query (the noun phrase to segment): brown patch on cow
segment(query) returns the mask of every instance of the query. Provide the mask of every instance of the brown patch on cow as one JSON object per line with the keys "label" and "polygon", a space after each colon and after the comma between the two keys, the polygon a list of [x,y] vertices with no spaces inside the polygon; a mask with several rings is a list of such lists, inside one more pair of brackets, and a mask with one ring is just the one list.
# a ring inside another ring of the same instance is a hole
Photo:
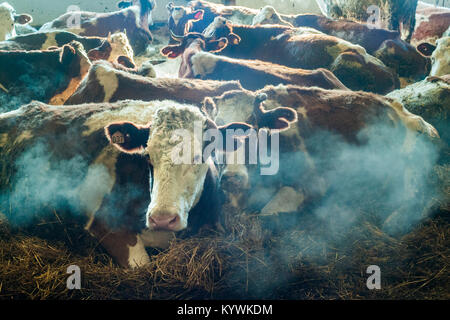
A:
{"label": "brown patch on cow", "polygon": [[442,13],[436,13],[432,14],[428,17],[428,21],[423,21],[419,22],[414,33],[412,40],[413,43],[418,44],[422,42],[429,42],[433,44],[445,33],[450,26],[450,12],[444,12]]}

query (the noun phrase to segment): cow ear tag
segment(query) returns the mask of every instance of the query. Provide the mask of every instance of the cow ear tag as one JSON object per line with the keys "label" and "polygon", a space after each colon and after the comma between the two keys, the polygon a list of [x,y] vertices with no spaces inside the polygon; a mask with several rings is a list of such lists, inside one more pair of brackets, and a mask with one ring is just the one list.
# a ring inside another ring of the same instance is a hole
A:
{"label": "cow ear tag", "polygon": [[116,131],[111,137],[111,141],[115,144],[124,144],[125,142],[125,138],[123,134],[119,131]]}

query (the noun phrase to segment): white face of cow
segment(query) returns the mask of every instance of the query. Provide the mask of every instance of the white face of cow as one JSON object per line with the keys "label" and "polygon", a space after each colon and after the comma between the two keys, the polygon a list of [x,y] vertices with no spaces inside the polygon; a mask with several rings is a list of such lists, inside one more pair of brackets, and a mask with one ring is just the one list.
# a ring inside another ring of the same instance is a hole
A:
{"label": "white face of cow", "polygon": [[445,37],[437,40],[437,47],[433,53],[431,57],[432,61],[432,68],[430,74],[432,76],[442,76],[450,74],[450,37]]}
{"label": "white face of cow", "polygon": [[15,23],[22,24],[26,24],[32,21],[31,16],[25,14],[21,15],[17,15],[15,10],[9,3],[5,2],[0,4],[0,42],[16,36],[15,27]]}
{"label": "white face of cow", "polygon": [[253,21],[252,25],[267,24],[281,24],[284,22],[283,21],[276,11],[272,6],[264,6],[260,11],[253,19]]}
{"label": "white face of cow", "polygon": [[[207,164],[197,164],[199,155],[195,155],[192,147],[189,157],[191,164],[174,164],[174,153],[181,142],[188,142],[192,146],[197,145],[202,146],[202,134],[196,136],[194,130],[194,123],[205,124],[206,119],[199,110],[193,107],[176,108],[172,107],[165,109],[161,109],[157,111],[151,125],[151,130],[145,154],[149,156],[150,163],[153,168],[153,187],[151,200],[147,213],[147,228],[167,228],[174,231],[178,231],[187,228],[189,211],[197,204],[201,196],[208,168]],[[180,130],[184,130],[183,138],[176,134]]]}
{"label": "white face of cow", "polygon": [[129,42],[128,38],[126,34],[122,32],[120,32],[112,35],[108,37],[112,49],[110,57],[107,61],[113,62],[117,62],[118,58],[121,56],[125,56],[129,58],[133,63],[134,61],[134,52]]}

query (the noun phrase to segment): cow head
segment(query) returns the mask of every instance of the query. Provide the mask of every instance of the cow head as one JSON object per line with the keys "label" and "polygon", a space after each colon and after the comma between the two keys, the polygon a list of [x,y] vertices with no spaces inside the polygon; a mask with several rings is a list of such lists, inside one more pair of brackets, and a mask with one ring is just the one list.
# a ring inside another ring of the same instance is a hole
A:
{"label": "cow head", "polygon": [[195,54],[203,51],[212,52],[221,52],[228,44],[228,40],[225,38],[221,38],[217,40],[205,37],[205,36],[199,33],[189,33],[184,36],[176,36],[172,34],[173,39],[179,42],[179,44],[166,46],[161,51],[162,54],[172,59],[176,58],[182,54],[182,60],[179,72],[179,77],[186,78],[193,78],[194,76],[191,69],[191,59]]}
{"label": "cow head", "polygon": [[241,42],[241,38],[237,34],[233,33],[233,26],[232,22],[222,17],[218,16],[214,20],[204,31],[203,33],[206,37],[218,39],[223,37],[227,38],[228,42],[233,45],[237,45]]}
{"label": "cow head", "polygon": [[19,24],[24,25],[32,22],[32,18],[29,14],[24,14],[18,15],[13,7],[7,2],[0,3],[0,42],[16,36],[15,28],[15,24]]}
{"label": "cow head", "polygon": [[259,12],[253,19],[252,25],[273,24],[288,25],[286,26],[294,27],[288,22],[284,21],[275,9],[274,7],[268,5],[268,6],[263,7]]}
{"label": "cow head", "polygon": [[[194,22],[202,20],[204,12],[203,10],[192,10],[191,8],[180,6],[175,6],[172,2],[167,5],[169,16],[168,22],[169,30],[174,34],[179,35],[183,35],[187,34],[190,30]],[[177,41],[170,37],[169,44],[173,44]]]}
{"label": "cow head", "polygon": [[125,57],[134,64],[134,53],[132,48],[125,33],[119,32],[112,35],[110,33],[107,38],[103,41],[102,45],[89,51],[88,56],[92,61],[101,60],[105,60],[114,63],[118,62],[119,57]]}
{"label": "cow head", "polygon": [[424,43],[420,44],[417,48],[419,52],[423,54],[424,56],[431,57],[431,61],[432,65],[430,75],[433,76],[442,76],[450,74],[450,37],[443,37],[436,42],[436,46],[428,43]]}
{"label": "cow head", "polygon": [[[236,140],[246,138],[251,125],[244,123],[232,123],[222,126],[217,126],[211,117],[215,112],[213,102],[209,99],[206,107],[200,110],[196,107],[187,105],[167,105],[156,110],[150,123],[144,126],[137,125],[129,122],[124,122],[109,124],[105,129],[106,136],[111,143],[122,152],[139,154],[147,159],[152,174],[150,185],[151,200],[146,213],[146,226],[152,230],[181,231],[188,226],[189,213],[198,204],[203,192],[206,177],[213,163],[211,157],[203,159],[203,150],[210,145],[203,140],[203,135],[206,131],[215,133],[221,139],[226,139],[227,130],[237,130],[232,138]],[[296,112],[289,108],[286,112],[278,113],[258,111],[258,119],[271,129],[285,129]],[[178,162],[179,156],[183,157],[183,162]],[[189,148],[182,148],[188,144]]]}

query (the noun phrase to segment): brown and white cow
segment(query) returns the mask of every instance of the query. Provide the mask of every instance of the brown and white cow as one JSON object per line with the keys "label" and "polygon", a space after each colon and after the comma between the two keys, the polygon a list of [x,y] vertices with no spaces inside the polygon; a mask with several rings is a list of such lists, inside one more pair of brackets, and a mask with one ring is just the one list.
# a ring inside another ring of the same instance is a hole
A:
{"label": "brown and white cow", "polygon": [[399,86],[399,79],[395,72],[386,66],[378,59],[368,54],[364,48],[333,36],[327,35],[310,28],[293,28],[277,25],[263,25],[253,26],[235,25],[219,16],[204,32],[204,36],[219,39],[225,36],[228,40],[228,46],[220,53],[233,58],[248,59],[256,59],[287,66],[293,68],[311,69],[324,68],[333,72],[345,86],[353,90],[361,90],[382,93],[390,92]]}
{"label": "brown and white cow", "polygon": [[[166,6],[169,14],[168,25],[170,32],[176,35],[184,35],[190,32],[203,32],[204,28],[200,27],[196,24],[198,31],[193,28],[194,22],[202,21],[203,19],[204,10],[194,10],[190,7],[176,6],[171,2]],[[171,37],[169,40],[169,44],[175,44],[176,40]],[[202,22],[202,26],[207,23]]]}
{"label": "brown and white cow", "polygon": [[335,18],[341,18],[354,19],[358,21],[371,23],[382,28],[401,32],[403,38],[409,43],[414,32],[416,21],[416,11],[419,0],[323,0],[325,14],[330,17]]}
{"label": "brown and white cow", "polygon": [[13,7],[7,2],[0,3],[0,42],[16,36],[16,31],[15,26],[16,24],[21,25],[25,25],[32,22],[32,17],[27,14],[22,14],[18,15]]}
{"label": "brown and white cow", "polygon": [[416,14],[416,26],[411,42],[414,45],[418,45],[424,42],[430,43],[434,45],[437,40],[443,36],[446,31],[450,26],[450,10],[449,8],[433,6],[419,1],[419,3]]}
{"label": "brown and white cow", "polygon": [[[254,60],[233,59],[203,51],[209,40],[199,34],[189,33],[181,39],[181,43],[177,45],[168,46],[162,49],[162,53],[172,58],[176,58],[179,55],[183,54],[182,62],[180,68],[180,77],[189,78],[195,78],[224,81],[237,80],[241,83],[243,87],[249,90],[258,90],[268,85],[287,84],[291,84],[308,87],[315,86],[327,89],[347,89],[333,73],[325,69],[308,70],[291,68],[262,61]],[[226,38],[218,41],[225,46],[228,42]],[[194,39],[190,45],[188,39],[194,36]],[[221,48],[213,48],[213,51],[221,50]]]}
{"label": "brown and white cow", "polygon": [[[173,161],[173,155],[179,145],[178,134],[182,129],[187,142],[200,143],[200,152],[209,145],[201,140],[203,131],[210,130],[222,132],[228,129],[250,129],[250,125],[243,123],[232,123],[218,127],[209,115],[196,106],[166,100],[148,102],[124,101],[113,104],[109,103],[54,107],[39,103],[34,103],[11,112],[0,115],[0,157],[10,159],[0,179],[0,195],[7,198],[14,207],[7,215],[12,223],[20,223],[25,215],[29,217],[27,224],[33,224],[32,214],[44,215],[45,208],[80,213],[88,218],[86,228],[116,260],[123,267],[136,267],[148,264],[149,258],[144,246],[163,248],[168,246],[174,232],[188,229],[191,233],[206,225],[214,226],[219,222],[220,210],[220,199],[217,168],[210,157],[197,162],[198,153],[188,155],[192,163],[178,164]],[[261,120],[265,123],[274,123],[275,129],[288,128],[288,123],[274,112],[266,112]],[[36,162],[50,164],[45,173],[36,177],[27,170],[34,167]],[[37,183],[40,189],[26,201],[22,201],[23,189],[32,190]],[[33,163],[24,164],[23,160],[30,153],[34,155]],[[59,198],[71,201],[72,206],[66,206]],[[288,110],[294,116],[295,111],[284,108],[282,113],[285,117]],[[200,129],[200,137],[194,130],[196,124]],[[73,173],[72,162],[78,168]],[[26,171],[26,180],[21,178]]]}
{"label": "brown and white cow", "polygon": [[3,110],[12,110],[33,100],[38,100],[45,103],[56,104],[62,104],[74,93],[84,76],[88,73],[91,63],[82,45],[75,41],[55,50],[29,51],[0,51],[0,107]]}
{"label": "brown and white cow", "polygon": [[[41,27],[40,31],[66,30],[82,36],[92,36],[107,37],[109,33],[126,32],[130,42],[136,54],[142,53],[152,41],[152,35],[149,29],[148,22],[148,18],[155,5],[154,0],[141,0],[137,1],[132,1],[133,5],[119,11],[108,13],[97,13],[81,11],[69,12],[46,24]],[[70,23],[73,17],[78,15],[80,18],[80,26],[74,26]]]}
{"label": "brown and white cow", "polygon": [[146,101],[170,99],[180,102],[201,105],[205,97],[212,97],[219,96],[228,91],[233,90],[242,90],[241,85],[236,81],[232,82],[206,81],[194,79],[183,79],[161,78],[151,79],[135,75],[116,69],[112,64],[105,61],[98,61],[94,63],[89,72],[76,91],[67,101],[66,104],[78,104],[96,102],[114,102],[126,99],[133,99]]}
{"label": "brown and white cow", "polygon": [[320,31],[326,34],[334,36],[364,47],[368,53],[378,58],[387,66],[392,68],[402,77],[414,78],[412,80],[422,79],[428,72],[428,60],[422,56],[417,52],[416,48],[400,38],[399,32],[384,29],[372,28],[365,24],[343,19],[332,19],[321,15],[305,14],[289,16],[282,16],[271,6],[265,6],[255,17],[253,21],[253,25],[264,24],[277,24],[295,27],[310,27]]}

